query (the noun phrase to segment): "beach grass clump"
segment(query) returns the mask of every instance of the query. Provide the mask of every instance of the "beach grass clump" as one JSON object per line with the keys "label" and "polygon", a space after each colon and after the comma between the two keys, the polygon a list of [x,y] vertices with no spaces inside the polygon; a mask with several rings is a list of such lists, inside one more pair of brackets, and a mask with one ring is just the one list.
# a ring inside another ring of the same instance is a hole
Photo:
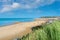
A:
{"label": "beach grass clump", "polygon": [[53,23],[45,24],[39,27],[33,28],[32,30],[34,31],[32,32],[26,36],[25,36],[18,40],[60,40],[60,21],[54,21]]}

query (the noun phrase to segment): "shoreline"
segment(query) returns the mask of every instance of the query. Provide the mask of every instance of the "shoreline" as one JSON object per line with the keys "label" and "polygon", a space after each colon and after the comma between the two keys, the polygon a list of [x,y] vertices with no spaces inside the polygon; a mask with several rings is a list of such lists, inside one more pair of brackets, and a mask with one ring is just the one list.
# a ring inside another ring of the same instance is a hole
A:
{"label": "shoreline", "polygon": [[8,26],[0,27],[0,40],[8,40],[17,38],[21,36],[23,36],[31,32],[32,28],[31,30],[32,27],[37,27],[35,26],[41,25],[47,22],[45,21],[35,21],[31,22],[27,22],[21,23],[17,23],[13,25]]}

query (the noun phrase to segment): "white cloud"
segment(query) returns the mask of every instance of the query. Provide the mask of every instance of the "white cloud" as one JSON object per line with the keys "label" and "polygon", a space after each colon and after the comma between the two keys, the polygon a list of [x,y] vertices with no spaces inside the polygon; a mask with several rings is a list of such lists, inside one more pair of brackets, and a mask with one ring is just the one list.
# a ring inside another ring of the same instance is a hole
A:
{"label": "white cloud", "polygon": [[3,5],[2,11],[1,9],[0,12],[5,12],[10,11],[17,8],[29,9],[39,7],[37,6],[42,6],[49,5],[55,2],[57,0],[20,0],[22,1],[18,3],[14,3],[11,5]]}
{"label": "white cloud", "polygon": [[0,12],[3,12],[11,10],[11,7],[9,5],[5,5]]}
{"label": "white cloud", "polygon": [[20,7],[20,4],[18,3],[14,3],[11,5],[3,5],[3,7],[1,11],[0,12],[5,12],[10,11],[19,7]]}
{"label": "white cloud", "polygon": [[21,6],[20,5],[19,3],[12,3],[14,4],[10,6],[13,8],[17,8]]}
{"label": "white cloud", "polygon": [[[22,8],[35,8],[39,6],[42,6],[49,5],[55,2],[55,0],[21,0],[21,1],[20,5],[21,3],[24,7]],[[25,4],[24,5],[24,3],[25,3]]]}
{"label": "white cloud", "polygon": [[[37,8],[38,6],[42,6],[49,5],[55,2],[55,0],[29,0],[25,1],[27,0],[22,0],[20,4],[21,4],[21,8],[25,8],[28,9],[33,8]],[[25,3],[25,4],[24,5],[24,3]]]}

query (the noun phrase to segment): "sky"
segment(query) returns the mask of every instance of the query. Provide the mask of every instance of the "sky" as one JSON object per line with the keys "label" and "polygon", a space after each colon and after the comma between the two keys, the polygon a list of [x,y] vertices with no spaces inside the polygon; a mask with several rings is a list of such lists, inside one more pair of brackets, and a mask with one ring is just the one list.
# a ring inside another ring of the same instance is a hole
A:
{"label": "sky", "polygon": [[60,16],[60,0],[0,0],[0,18],[37,18],[43,16]]}

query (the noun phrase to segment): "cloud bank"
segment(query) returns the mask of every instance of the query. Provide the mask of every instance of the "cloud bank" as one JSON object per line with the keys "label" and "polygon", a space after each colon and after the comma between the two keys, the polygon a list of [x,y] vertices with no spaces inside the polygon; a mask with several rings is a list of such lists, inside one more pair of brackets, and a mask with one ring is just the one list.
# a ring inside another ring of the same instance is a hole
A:
{"label": "cloud bank", "polygon": [[[19,2],[14,2],[10,5],[3,5],[2,11],[1,9],[0,12],[5,12],[13,10],[17,8],[29,9],[33,8],[37,8],[38,6],[42,6],[49,5],[55,2],[57,0],[20,0],[20,2],[18,1]],[[59,1],[60,0],[58,0],[58,1]]]}
{"label": "cloud bank", "polygon": [[20,4],[18,3],[14,3],[11,5],[3,5],[3,7],[1,11],[0,12],[12,11],[11,10],[21,7],[20,6]]}

